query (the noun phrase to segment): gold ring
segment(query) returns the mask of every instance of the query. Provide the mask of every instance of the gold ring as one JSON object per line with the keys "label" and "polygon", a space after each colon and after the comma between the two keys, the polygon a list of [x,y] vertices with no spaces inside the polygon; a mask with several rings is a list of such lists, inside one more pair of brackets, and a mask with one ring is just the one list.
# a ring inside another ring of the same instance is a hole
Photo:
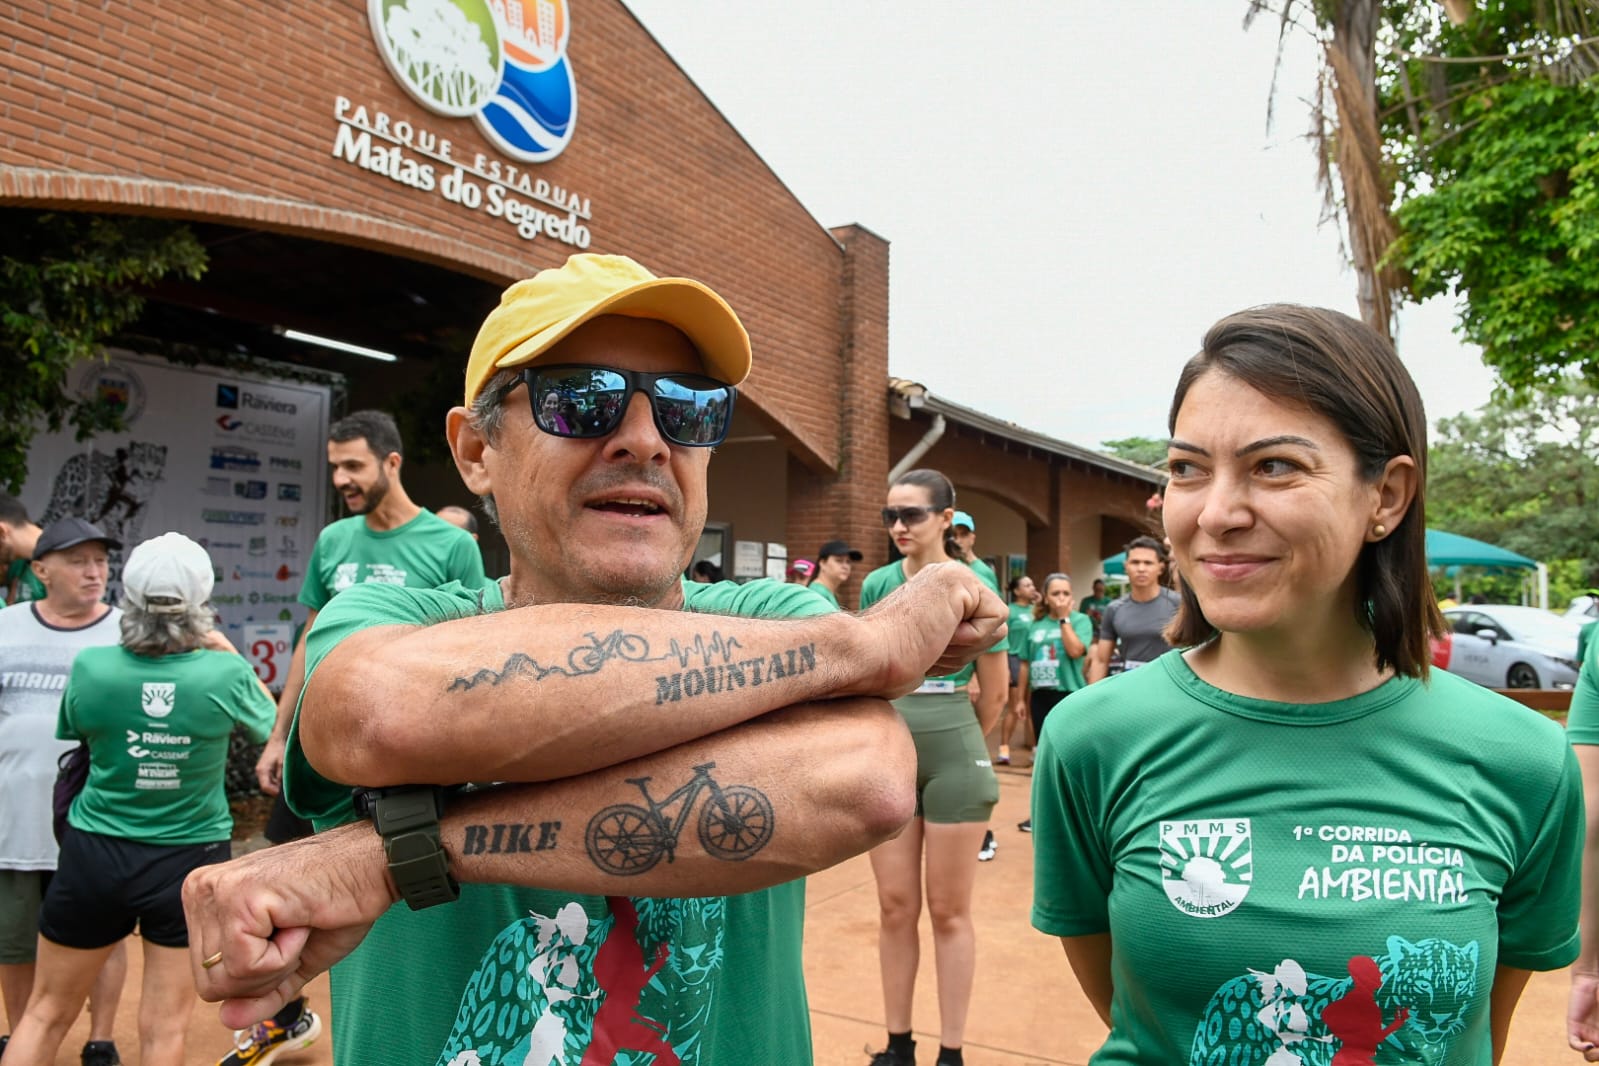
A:
{"label": "gold ring", "polygon": [[201,967],[208,970],[221,962],[223,957],[223,953],[219,951],[201,961]]}

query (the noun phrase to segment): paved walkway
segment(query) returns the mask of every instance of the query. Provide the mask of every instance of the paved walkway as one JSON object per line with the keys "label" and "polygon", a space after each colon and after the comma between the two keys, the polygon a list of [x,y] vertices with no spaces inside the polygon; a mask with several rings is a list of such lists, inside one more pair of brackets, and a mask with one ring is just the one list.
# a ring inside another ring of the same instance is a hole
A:
{"label": "paved walkway", "polygon": [[[1057,941],[1032,931],[1027,921],[1031,895],[1031,838],[1014,828],[1027,812],[1029,777],[1026,770],[1001,768],[1001,800],[993,820],[1000,844],[997,859],[979,868],[975,901],[978,924],[978,970],[966,1045],[969,1066],[1083,1066],[1105,1033],[1071,977]],[[809,879],[806,957],[816,1062],[820,1066],[866,1066],[866,1048],[880,1049],[885,1038],[877,964],[875,894],[868,861],[860,856]],[[1519,1007],[1503,1066],[1559,1066],[1581,1060],[1565,1046],[1563,1034],[1567,974],[1562,971],[1535,975]],[[915,1017],[921,1062],[930,1064],[937,1048],[937,1014],[930,939],[924,918],[922,981],[918,984]],[[226,1051],[231,1034],[219,1026],[214,1005],[196,1007],[188,1042],[190,1066],[210,1066]],[[136,1028],[139,950],[133,945],[127,994],[119,1016],[118,1041],[129,1066],[136,1066]],[[330,1066],[332,1044],[326,1036],[308,1051],[275,1059],[273,1066]],[[75,1066],[88,1023],[81,1018],[56,1066]],[[325,976],[309,986],[315,1008],[325,1011],[328,1001]],[[432,1066],[432,1060],[408,1060],[400,1049],[393,1049],[393,1066]],[[419,973],[425,973],[425,960],[411,960]],[[800,1066],[751,1063],[736,1066]]]}

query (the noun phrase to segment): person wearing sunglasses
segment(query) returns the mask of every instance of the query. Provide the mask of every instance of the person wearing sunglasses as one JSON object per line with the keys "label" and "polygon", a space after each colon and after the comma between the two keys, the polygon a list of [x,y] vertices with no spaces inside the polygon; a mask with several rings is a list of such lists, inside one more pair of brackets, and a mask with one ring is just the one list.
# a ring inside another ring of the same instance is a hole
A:
{"label": "person wearing sunglasses", "polygon": [[[916,816],[904,832],[870,851],[880,910],[879,950],[888,1036],[888,1047],[873,1058],[871,1066],[913,1066],[912,1001],[919,960],[919,921],[924,897],[932,920],[940,1013],[938,1066],[961,1066],[965,1026],[975,969],[975,936],[971,905],[976,866],[999,788],[984,739],[999,717],[1007,692],[1007,640],[1001,640],[959,671],[932,670],[916,690],[894,702],[914,738],[917,762]],[[873,571],[863,582],[861,597],[863,611],[926,574],[949,570],[973,574],[961,560],[951,527],[956,514],[954,487],[938,470],[921,469],[904,472],[890,488],[881,518],[904,558]],[[981,682],[980,704],[974,709],[965,690],[974,673]]]}
{"label": "person wearing sunglasses", "polygon": [[[309,639],[308,682],[290,738],[285,778],[290,803],[317,824],[318,836],[190,878],[186,893],[196,976],[228,1024],[249,1025],[333,962],[333,1057],[343,1066],[411,1061],[460,1063],[599,1062],[805,1063],[812,1060],[800,945],[804,877],[898,833],[914,809],[914,747],[888,700],[964,665],[1004,633],[1005,607],[962,567],[924,575],[863,616],[838,613],[809,591],[777,582],[698,584],[683,579],[704,527],[710,446],[725,438],[751,357],[748,337],[728,304],[698,281],[657,277],[626,257],[582,254],[509,288],[480,331],[467,364],[464,402],[448,413],[446,430],[460,474],[507,536],[511,572],[495,584],[422,590],[362,584],[333,600]],[[541,398],[554,390],[575,416],[550,417]]]}

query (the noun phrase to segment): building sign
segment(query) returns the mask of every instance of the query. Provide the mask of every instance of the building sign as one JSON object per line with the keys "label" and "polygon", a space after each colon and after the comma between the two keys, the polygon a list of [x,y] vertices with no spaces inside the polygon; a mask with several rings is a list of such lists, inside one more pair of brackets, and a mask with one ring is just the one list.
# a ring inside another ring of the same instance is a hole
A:
{"label": "building sign", "polygon": [[504,220],[525,241],[545,236],[582,250],[591,244],[589,198],[532,177],[525,165],[555,159],[571,140],[577,113],[576,88],[566,50],[571,25],[565,0],[367,0],[373,37],[394,79],[423,107],[448,118],[472,118],[492,145],[515,162],[457,149],[449,137],[339,95],[335,100],[333,157],[469,210]]}

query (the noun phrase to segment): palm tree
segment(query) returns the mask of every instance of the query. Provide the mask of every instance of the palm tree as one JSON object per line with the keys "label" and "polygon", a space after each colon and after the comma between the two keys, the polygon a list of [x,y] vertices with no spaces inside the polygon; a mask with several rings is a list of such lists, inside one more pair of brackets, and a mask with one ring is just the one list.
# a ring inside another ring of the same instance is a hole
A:
{"label": "palm tree", "polygon": [[[1489,35],[1516,46],[1502,55],[1442,55],[1442,21],[1458,29],[1480,14],[1471,0],[1445,0],[1414,6],[1394,25],[1395,8],[1378,0],[1249,0],[1245,29],[1263,12],[1279,16],[1279,66],[1289,32],[1308,31],[1317,39],[1323,54],[1312,110],[1312,135],[1318,148],[1319,178],[1326,217],[1344,217],[1362,319],[1391,339],[1396,296],[1406,289],[1407,277],[1384,258],[1398,235],[1393,211],[1397,180],[1384,135],[1384,122],[1402,110],[1409,127],[1413,150],[1426,155],[1429,138],[1452,136],[1448,110],[1465,93],[1529,71],[1567,85],[1599,73],[1599,44],[1593,33],[1599,22],[1599,0],[1523,0],[1515,14],[1517,32]],[[1387,108],[1379,85],[1379,68],[1394,82]],[[1399,47],[1426,41],[1437,51],[1420,53]],[[1412,66],[1420,71],[1421,93],[1412,88]]]}

